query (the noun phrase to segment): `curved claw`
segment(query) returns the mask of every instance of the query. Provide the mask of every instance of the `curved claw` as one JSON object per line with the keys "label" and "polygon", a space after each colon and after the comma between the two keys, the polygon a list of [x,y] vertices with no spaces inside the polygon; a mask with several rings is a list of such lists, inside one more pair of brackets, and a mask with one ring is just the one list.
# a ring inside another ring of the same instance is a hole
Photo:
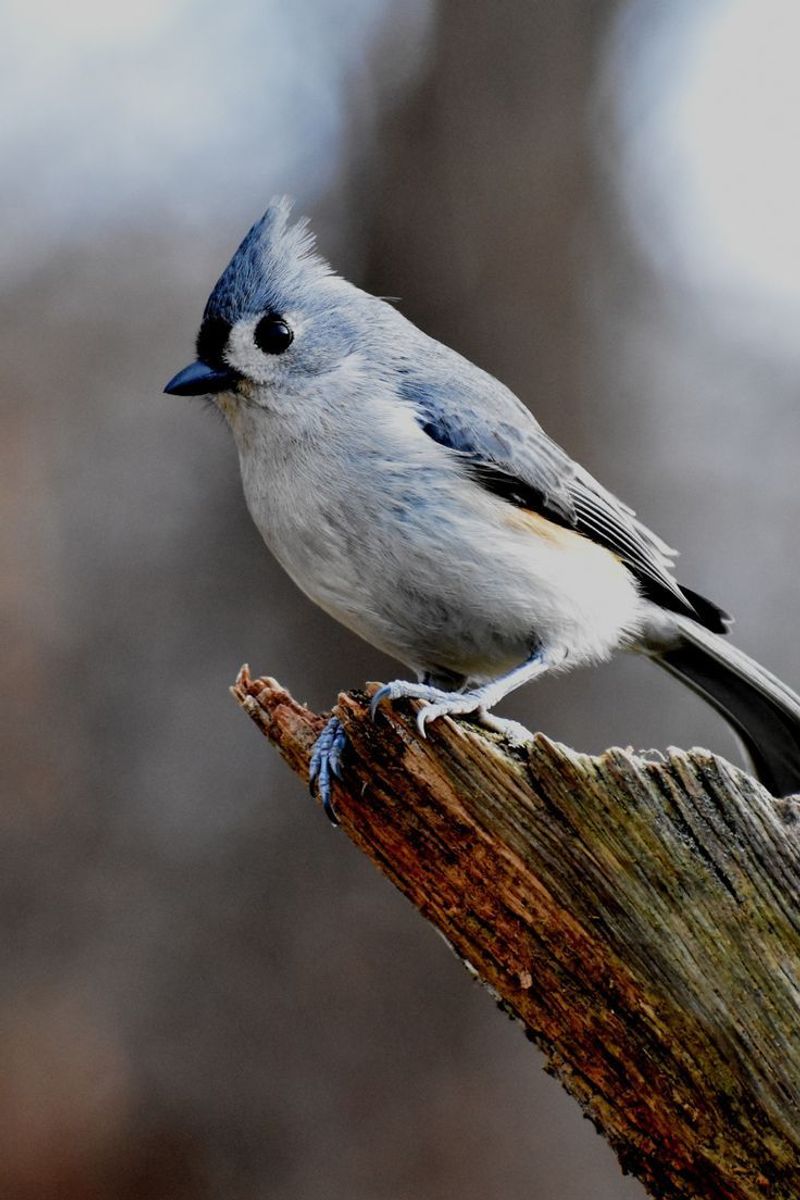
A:
{"label": "curved claw", "polygon": [[429,704],[418,712],[416,718],[416,727],[421,737],[427,738],[426,725],[445,713],[447,708],[443,705],[439,705]]}
{"label": "curved claw", "polygon": [[417,713],[415,723],[420,736],[426,737],[426,724],[443,715],[459,715],[475,711],[480,706],[480,696],[472,693],[461,693],[449,692],[424,683],[413,683],[409,681],[396,680],[379,688],[372,698],[370,704],[370,714],[374,721],[379,706],[386,700],[413,699],[424,701],[426,706]]}
{"label": "curved claw", "polygon": [[347,743],[347,736],[338,718],[334,716],[330,718],[314,745],[309,764],[309,788],[313,796],[316,787],[322,803],[323,810],[334,827],[339,824],[332,802],[332,779],[342,779],[342,755]]}
{"label": "curved claw", "polygon": [[370,715],[374,719],[378,708],[384,700],[413,699],[423,700],[432,705],[439,704],[446,704],[453,699],[453,694],[427,684],[400,680],[396,680],[379,688],[370,702]]}
{"label": "curved claw", "polygon": [[391,685],[387,684],[382,686],[373,696],[369,706],[370,716],[373,721],[375,720],[378,708],[383,701],[391,698],[391,694],[392,690]]}
{"label": "curved claw", "polygon": [[430,704],[417,714],[416,722],[417,728],[422,737],[426,737],[426,725],[443,716],[469,716],[479,711],[479,705],[469,693],[452,696],[445,702]]}

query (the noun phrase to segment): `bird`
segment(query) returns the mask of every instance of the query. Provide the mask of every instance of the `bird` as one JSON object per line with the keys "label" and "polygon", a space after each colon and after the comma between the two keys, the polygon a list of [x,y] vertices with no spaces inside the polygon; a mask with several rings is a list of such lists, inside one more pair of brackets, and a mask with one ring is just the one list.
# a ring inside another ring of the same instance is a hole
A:
{"label": "bird", "polygon": [[[236,445],[247,507],[266,545],[301,590],[331,616],[406,667],[414,677],[389,681],[373,695],[371,709],[407,698],[422,701],[416,719],[420,733],[441,716],[465,716],[520,746],[532,737],[525,727],[491,711],[508,693],[543,675],[602,662],[619,650],[642,653],[708,701],[732,726],[756,775],[775,797],[800,792],[800,696],[727,640],[731,619],[722,608],[676,581],[675,552],[542,430],[530,409],[497,379],[415,326],[393,303],[367,293],[334,272],[317,250],[307,219],[294,220],[292,201],[278,196],[248,232],[208,297],[196,341],[196,358],[165,385],[169,395],[210,397],[229,425]],[[310,779],[334,824],[333,780],[341,777],[345,732],[335,715],[324,728],[310,758]]]}

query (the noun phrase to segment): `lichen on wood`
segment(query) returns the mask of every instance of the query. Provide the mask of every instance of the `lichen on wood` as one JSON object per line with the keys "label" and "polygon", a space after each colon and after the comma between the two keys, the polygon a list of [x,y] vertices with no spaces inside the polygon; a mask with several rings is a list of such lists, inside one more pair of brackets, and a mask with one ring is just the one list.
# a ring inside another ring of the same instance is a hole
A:
{"label": "lichen on wood", "polygon": [[[437,720],[422,739],[414,726],[415,703],[384,706],[373,723],[365,693],[341,694],[335,711],[349,736],[345,778],[335,789],[335,807],[343,830],[438,929],[546,1053],[549,1067],[610,1142],[625,1169],[638,1176],[653,1196],[710,1200],[798,1200],[800,1186],[800,798],[777,800],[745,773],[705,751],[673,751],[656,762],[616,748],[596,757],[576,752],[539,735],[518,751],[464,721]],[[243,667],[233,694],[300,777],[307,778],[310,750],[326,719],[301,706],[274,679],[253,679]]]}

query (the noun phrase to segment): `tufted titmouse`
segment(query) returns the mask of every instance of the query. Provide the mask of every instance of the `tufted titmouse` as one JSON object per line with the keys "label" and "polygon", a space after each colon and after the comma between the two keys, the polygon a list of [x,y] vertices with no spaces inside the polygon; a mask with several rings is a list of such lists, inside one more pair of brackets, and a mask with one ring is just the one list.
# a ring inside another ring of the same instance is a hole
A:
{"label": "tufted titmouse", "polygon": [[[762,782],[777,796],[800,790],[800,697],[723,638],[731,619],[717,606],[677,583],[672,573],[674,552],[545,434],[527,408],[500,382],[408,322],[394,307],[336,276],[315,252],[305,222],[290,224],[290,202],[274,201],[243,241],[208,299],[197,340],[197,360],[171,380],[164,391],[179,395],[212,394],[235,436],[248,508],[264,540],[298,586],[330,615],[415,671],[417,682],[398,680],[379,689],[372,705],[409,696],[428,702],[416,718],[420,729],[442,714],[467,715],[518,743],[531,736],[524,728],[489,711],[509,692],[541,674],[603,660],[618,648],[643,652],[706,698],[734,726]],[[333,717],[316,745],[311,770],[331,816],[331,776],[339,774],[344,732]]]}

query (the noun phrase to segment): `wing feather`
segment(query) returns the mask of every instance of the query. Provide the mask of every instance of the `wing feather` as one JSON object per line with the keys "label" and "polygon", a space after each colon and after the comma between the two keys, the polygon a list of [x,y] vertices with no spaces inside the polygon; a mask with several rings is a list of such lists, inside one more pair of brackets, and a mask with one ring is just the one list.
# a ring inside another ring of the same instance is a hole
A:
{"label": "wing feather", "polygon": [[[672,572],[676,553],[636,518],[634,511],[617,499],[545,434],[528,409],[496,380],[475,368],[467,378],[462,368],[457,381],[451,378],[439,384],[407,377],[400,390],[402,397],[413,405],[419,425],[427,435],[459,458],[468,473],[485,488],[513,504],[532,510],[597,542],[616,554],[637,578],[644,594],[668,609],[686,614],[717,632],[726,632],[730,618],[712,603],[682,590]],[[452,397],[459,396],[457,408]]]}

